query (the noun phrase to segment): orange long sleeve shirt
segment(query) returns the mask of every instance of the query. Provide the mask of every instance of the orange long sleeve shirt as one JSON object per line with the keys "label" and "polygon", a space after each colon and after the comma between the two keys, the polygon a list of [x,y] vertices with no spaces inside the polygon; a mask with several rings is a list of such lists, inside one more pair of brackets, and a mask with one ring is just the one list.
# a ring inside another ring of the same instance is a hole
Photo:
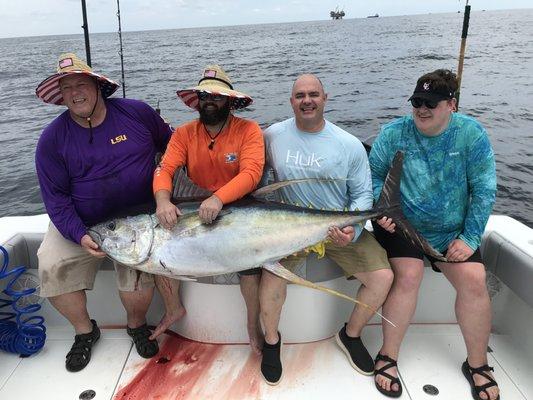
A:
{"label": "orange long sleeve shirt", "polygon": [[203,125],[199,120],[195,120],[178,127],[172,136],[159,166],[154,173],[153,191],[166,190],[172,193],[172,184],[173,176],[177,168],[185,165],[190,179],[199,186],[211,191],[225,204],[232,202],[251,192],[257,185],[261,178],[265,161],[263,136],[260,127],[256,122],[244,119],[231,115],[229,123],[217,137],[212,150],[208,146],[212,142]]}

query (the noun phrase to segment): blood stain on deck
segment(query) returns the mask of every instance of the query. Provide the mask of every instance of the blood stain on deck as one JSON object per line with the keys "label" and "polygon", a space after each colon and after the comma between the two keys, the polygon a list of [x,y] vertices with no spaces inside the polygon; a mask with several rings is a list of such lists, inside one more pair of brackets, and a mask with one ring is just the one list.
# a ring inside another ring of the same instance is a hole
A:
{"label": "blood stain on deck", "polygon": [[[153,359],[149,360],[129,383],[118,391],[114,398],[116,400],[156,399],[161,400],[184,400],[196,397],[203,388],[217,398],[256,398],[260,391],[261,376],[259,372],[260,367],[260,357],[251,353],[238,371],[228,372],[225,380],[212,375],[212,369],[216,369],[215,363],[220,360],[220,356],[226,346],[222,345],[200,343],[176,336],[170,336],[165,341],[160,351]],[[220,383],[218,388],[207,388],[202,384],[208,382],[213,385],[213,378]]]}
{"label": "blood stain on deck", "polygon": [[159,353],[144,366],[130,382],[115,395],[114,400],[155,399],[185,399],[200,378],[212,366],[223,346],[198,343],[186,339],[170,336],[165,342]]}

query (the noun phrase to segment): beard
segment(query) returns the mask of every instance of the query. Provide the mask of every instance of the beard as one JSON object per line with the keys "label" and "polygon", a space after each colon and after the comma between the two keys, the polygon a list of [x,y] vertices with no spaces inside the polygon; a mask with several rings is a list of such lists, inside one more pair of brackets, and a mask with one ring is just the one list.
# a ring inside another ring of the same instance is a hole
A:
{"label": "beard", "polygon": [[202,106],[199,111],[200,119],[201,122],[206,125],[216,125],[226,120],[230,113],[230,101],[227,101],[223,106],[215,109],[207,109],[207,104],[215,104],[213,103],[207,103]]}

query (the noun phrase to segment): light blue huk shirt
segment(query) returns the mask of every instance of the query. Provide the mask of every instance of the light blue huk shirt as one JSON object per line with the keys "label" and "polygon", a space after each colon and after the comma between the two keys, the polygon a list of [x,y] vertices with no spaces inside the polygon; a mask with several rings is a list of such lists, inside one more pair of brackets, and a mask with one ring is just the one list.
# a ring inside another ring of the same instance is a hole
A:
{"label": "light blue huk shirt", "polygon": [[[314,182],[291,185],[278,190],[280,200],[286,203],[318,209],[335,210],[366,210],[371,208],[373,203],[371,175],[367,155],[362,143],[354,136],[326,120],[322,131],[312,133],[298,130],[294,117],[270,126],[264,133],[266,153],[266,172],[271,167],[276,181],[306,178],[332,179],[328,182]],[[357,224],[353,241],[358,238],[362,230],[362,226]]]}

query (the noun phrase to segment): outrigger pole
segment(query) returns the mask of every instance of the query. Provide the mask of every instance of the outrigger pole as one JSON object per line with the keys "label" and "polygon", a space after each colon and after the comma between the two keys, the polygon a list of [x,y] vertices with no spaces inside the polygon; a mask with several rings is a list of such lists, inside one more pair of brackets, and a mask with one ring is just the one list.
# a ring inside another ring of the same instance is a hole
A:
{"label": "outrigger pole", "polygon": [[466,40],[468,33],[469,22],[470,10],[471,6],[468,3],[469,0],[466,0],[463,23],[462,31],[460,52],[459,59],[457,75],[458,87],[456,94],[456,110],[460,109],[459,108],[459,103],[461,86],[463,66],[464,62],[464,56],[466,45]]}
{"label": "outrigger pole", "polygon": [[119,53],[121,62],[121,69],[122,77],[121,81],[123,93],[123,98],[127,97],[126,96],[125,74],[124,69],[123,51],[122,38],[121,26],[120,7],[119,0],[117,0],[117,7],[118,29],[118,33],[119,37],[120,47]]}
{"label": "outrigger pole", "polygon": [[87,19],[86,2],[85,0],[81,0],[82,10],[83,19],[83,23],[82,27],[84,31],[85,43],[86,55],[86,59],[87,65],[91,67],[91,56],[90,52],[89,33]]}

